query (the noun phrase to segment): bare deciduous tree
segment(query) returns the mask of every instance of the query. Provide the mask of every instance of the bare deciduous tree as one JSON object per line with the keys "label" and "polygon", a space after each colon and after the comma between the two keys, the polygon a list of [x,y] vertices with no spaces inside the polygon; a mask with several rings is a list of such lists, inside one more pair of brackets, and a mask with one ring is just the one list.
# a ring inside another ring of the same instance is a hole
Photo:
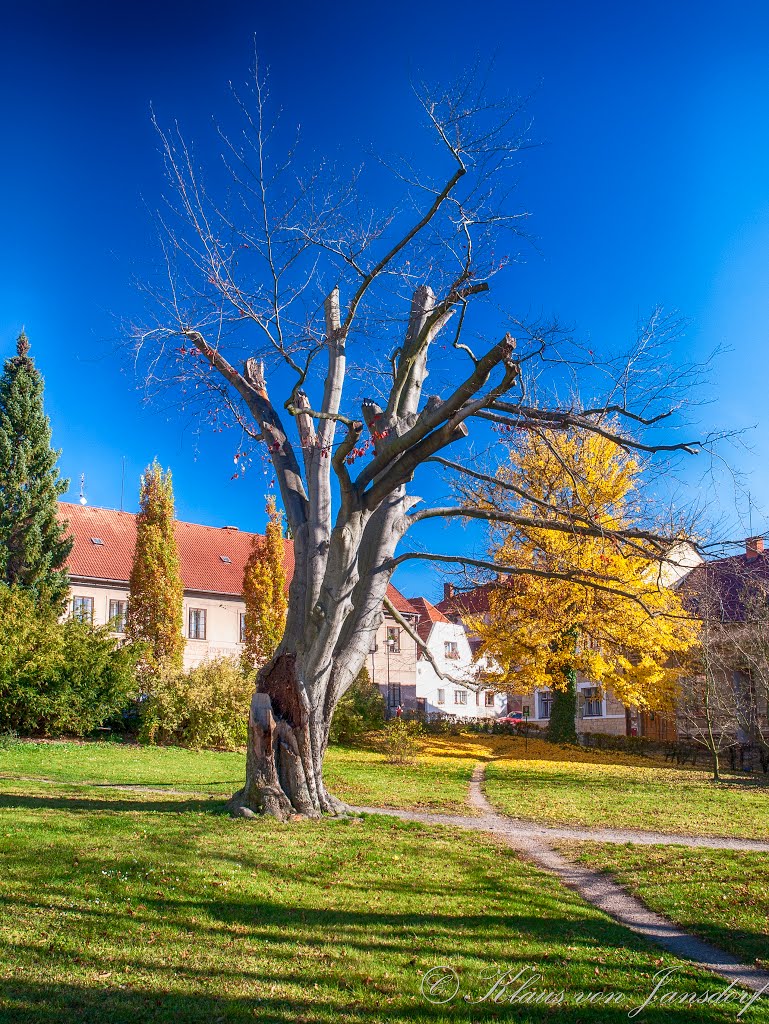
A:
{"label": "bare deciduous tree", "polygon": [[683,733],[708,750],[713,760],[715,780],[719,778],[720,758],[724,753],[751,746],[758,749],[760,761],[765,771],[769,762],[769,577],[764,556],[756,553],[755,557],[738,556],[718,560],[695,569],[684,586],[687,598],[701,622],[700,641],[694,674],[683,684],[678,703],[678,719]]}
{"label": "bare deciduous tree", "polygon": [[[395,567],[408,560],[446,561],[442,553],[416,546],[395,553],[408,530],[425,520],[462,521],[480,512],[455,500],[420,509],[409,486],[418,474],[430,491],[452,495],[451,479],[483,472],[479,449],[492,447],[498,431],[579,426],[644,453],[693,451],[699,446],[672,434],[675,413],[693,382],[690,370],[664,371],[665,357],[679,324],[657,312],[624,357],[599,357],[552,324],[516,319],[490,302],[490,286],[521,244],[512,175],[523,144],[518,103],[489,103],[471,78],[444,95],[415,90],[433,146],[413,161],[390,161],[400,197],[384,214],[366,211],[366,185],[358,175],[344,187],[328,167],[302,177],[295,152],[273,159],[281,129],[267,120],[266,82],[257,69],[251,97],[237,99],[244,126],[236,138],[221,129],[224,173],[228,184],[219,202],[180,134],[159,129],[171,189],[161,222],[168,280],[152,288],[156,318],[134,332],[149,392],[174,384],[189,410],[204,395],[200,416],[230,417],[271,463],[293,539],[296,569],[291,583],[285,635],[275,658],[261,670],[251,708],[246,781],[230,803],[234,812],[315,816],[344,809],[323,783],[323,762],[333,710],[363,664],[383,612],[387,586]],[[670,542],[651,531],[615,530],[615,539],[659,554]],[[606,534],[605,527],[581,515],[571,526],[580,533]],[[610,587],[613,581],[575,570],[572,577],[587,586]],[[514,523],[516,514],[502,510],[480,516]],[[483,566],[485,560],[453,555],[454,564]],[[422,393],[430,368],[433,394]]]}

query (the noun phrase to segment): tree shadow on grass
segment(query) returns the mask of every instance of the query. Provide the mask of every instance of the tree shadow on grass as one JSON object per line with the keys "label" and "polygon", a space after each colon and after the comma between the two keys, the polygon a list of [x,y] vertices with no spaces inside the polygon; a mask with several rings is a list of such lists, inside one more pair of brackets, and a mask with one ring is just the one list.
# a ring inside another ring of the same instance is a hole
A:
{"label": "tree shadow on grass", "polygon": [[[263,992],[229,998],[205,992],[161,992],[139,991],[129,988],[102,988],[60,984],[40,984],[16,980],[0,984],[0,1023],[5,1024],[193,1024],[255,1024],[295,1024],[299,1022],[334,1024],[342,1020],[350,1024],[444,1024],[451,1022],[508,1020],[517,1024],[545,1024],[556,1020],[561,1024],[617,1024],[628,1021],[627,1009],[604,1007],[551,1007],[485,1003],[470,1007],[458,996],[448,1004],[432,1005],[420,994],[410,996],[386,995],[373,989],[360,994],[326,993],[322,1002],[309,992],[288,999]],[[724,1020],[712,1010],[671,1006],[648,1006],[641,1017],[648,1024],[696,1024],[703,1021]]]}
{"label": "tree shadow on grass", "polygon": [[[255,841],[241,846],[223,829],[225,845],[207,852],[205,873],[183,848],[193,835],[218,833],[203,822],[199,830],[173,826],[157,830],[161,853],[118,839],[112,856],[97,840],[90,847],[78,830],[42,851],[37,844],[16,855],[5,884],[4,917],[10,924],[0,958],[0,1024],[99,1024],[217,1022],[393,1024],[443,1024],[508,1020],[516,1023],[616,1024],[627,1019],[627,1008],[507,1006],[503,1003],[431,1005],[420,994],[421,972],[439,964],[456,965],[474,996],[483,971],[525,965],[539,955],[545,983],[600,991],[606,977],[628,994],[648,990],[658,952],[646,942],[587,906],[536,869],[521,869],[513,855],[504,853],[500,863],[481,860],[468,867],[468,846],[443,843],[446,877],[438,870],[380,876],[377,861],[350,862],[351,853],[367,852],[385,827],[374,822],[349,851],[341,849],[344,830],[316,825],[251,830],[250,823],[235,823],[232,832]],[[645,1009],[642,1020],[651,1024],[697,1024],[724,1020],[711,1009],[667,1007]],[[410,828],[392,823],[402,858],[417,857],[429,834],[410,835]],[[684,968],[678,989],[703,990],[703,981]],[[379,856],[389,869],[391,846],[380,842]],[[312,833],[325,846],[297,843]],[[324,860],[312,859],[313,849],[323,850]],[[87,809],[104,808],[97,799]],[[231,891],[219,888],[225,878]]]}
{"label": "tree shadow on grass", "polygon": [[81,796],[55,796],[0,793],[0,809],[57,810],[92,812],[119,811],[145,811],[167,813],[200,812],[209,813],[225,813],[225,806],[220,797],[166,800],[161,799],[147,800],[111,798],[92,798]]}
{"label": "tree shadow on grass", "polygon": [[[633,949],[648,950],[646,943],[610,921],[579,914],[543,916],[511,907],[509,914],[418,913],[287,906],[265,900],[215,899],[148,904],[144,918],[126,918],[119,908],[94,908],[110,931],[112,949],[101,943],[83,947],[73,964],[71,948],[42,948],[32,939],[15,943],[16,976],[0,982],[0,1023],[15,1024],[130,1024],[213,1024],[256,1020],[265,1024],[293,1024],[297,1021],[360,1024],[440,1024],[507,1020],[521,1024],[619,1024],[653,986],[649,973],[641,982],[630,962],[625,970],[621,962]],[[528,967],[543,973],[537,987],[568,992],[618,990],[627,996],[624,1007],[508,1005],[491,1001],[469,1004],[460,997],[479,998],[498,971],[516,972]],[[457,970],[461,985],[459,996],[447,1004],[433,1005],[420,992],[422,972],[443,963]],[[724,1020],[710,1008],[650,1005],[642,1014],[647,1024],[697,1024]],[[545,953],[540,964],[514,938],[522,933],[540,948],[569,941],[574,963],[568,968]],[[685,969],[676,978],[677,991],[703,992],[704,981]],[[161,948],[146,945],[148,929],[161,926],[165,927]],[[189,945],[201,955],[197,962],[186,959]],[[607,950],[619,951],[619,961],[607,963]],[[60,977],[74,970],[78,973],[74,980]],[[724,989],[725,983],[714,979],[713,988]]]}
{"label": "tree shadow on grass", "polygon": [[[197,781],[193,783],[158,781],[111,781],[83,782],[82,785],[97,788],[115,788],[129,790],[152,790],[174,792],[181,792],[188,791],[192,793],[202,791],[202,787],[238,788],[244,780],[240,777],[232,780]],[[81,785],[81,783],[68,783],[72,785]]]}

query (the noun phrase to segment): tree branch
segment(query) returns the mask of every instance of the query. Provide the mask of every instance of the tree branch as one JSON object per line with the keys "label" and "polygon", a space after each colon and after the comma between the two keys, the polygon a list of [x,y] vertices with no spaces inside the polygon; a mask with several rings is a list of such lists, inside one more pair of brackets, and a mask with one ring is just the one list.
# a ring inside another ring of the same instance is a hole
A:
{"label": "tree branch", "polygon": [[421,552],[405,552],[390,559],[381,567],[382,571],[392,572],[399,565],[406,561],[415,559],[480,568],[499,575],[517,576],[528,575],[548,579],[559,579],[602,592],[627,598],[638,604],[651,617],[670,617],[663,613],[653,612],[637,594],[624,590],[619,586],[610,586],[608,582],[600,582],[610,578],[581,570],[561,572],[531,567],[508,566],[503,563],[498,563],[466,556]]}
{"label": "tree branch", "polygon": [[439,666],[434,656],[427,645],[398,611],[388,597],[384,597],[384,605],[391,615],[405,631],[423,653],[441,679],[463,686],[473,686],[472,681],[451,675]]}
{"label": "tree branch", "polygon": [[506,334],[503,339],[483,356],[478,361],[469,377],[444,401],[428,402],[413,427],[383,445],[373,460],[359,475],[356,481],[357,488],[362,489],[383,471],[391,465],[396,457],[417,444],[432,430],[448,420],[485,385],[491,373],[497,365],[511,361],[516,341]]}
{"label": "tree branch", "polygon": [[460,160],[458,168],[442,189],[437,195],[432,205],[425,214],[375,265],[364,277],[351,301],[342,326],[342,331],[346,335],[350,329],[359,305],[369,287],[379,275],[412,240],[426,227],[437,213],[443,203],[467,171]]}
{"label": "tree branch", "polygon": [[[477,417],[508,426],[514,429],[531,429],[535,426],[553,429],[565,429],[570,426],[594,433],[614,442],[620,447],[654,453],[666,451],[671,452],[680,451],[697,455],[702,445],[700,441],[682,442],[670,445],[666,444],[649,445],[614,431],[607,430],[584,415],[560,410],[542,410],[497,401],[477,413]],[[515,419],[497,414],[494,410],[504,411],[519,418]],[[664,418],[660,415],[650,422]]]}
{"label": "tree branch", "polygon": [[[529,529],[575,534],[579,536],[603,538],[619,541],[646,541],[654,547],[659,554],[675,543],[674,539],[662,538],[648,531],[633,529],[620,529],[604,527],[598,524],[582,525],[575,521],[566,521],[555,519],[538,519],[475,506],[428,508],[409,515],[408,519],[413,523],[432,518],[442,518],[455,517],[479,519],[486,521],[505,523]],[[585,523],[591,522],[584,518]]]}
{"label": "tree branch", "polygon": [[349,421],[347,435],[338,447],[332,458],[332,464],[339,480],[343,503],[343,516],[346,516],[351,508],[355,494],[355,490],[345,461],[359,440],[364,425],[362,421]]}
{"label": "tree branch", "polygon": [[285,432],[277,412],[267,396],[265,381],[252,360],[247,361],[245,374],[240,374],[218,351],[208,344],[198,331],[187,329],[182,333],[242,397],[258,424],[263,435],[275,469],[289,522],[293,531],[298,531],[307,520],[308,505],[300,468],[292,446]]}

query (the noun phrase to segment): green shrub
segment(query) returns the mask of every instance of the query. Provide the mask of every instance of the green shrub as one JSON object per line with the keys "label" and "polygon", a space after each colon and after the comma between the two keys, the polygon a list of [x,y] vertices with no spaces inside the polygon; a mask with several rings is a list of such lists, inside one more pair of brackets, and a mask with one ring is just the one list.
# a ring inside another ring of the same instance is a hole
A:
{"label": "green shrub", "polygon": [[220,658],[206,661],[187,672],[164,671],[153,680],[151,691],[142,704],[140,738],[143,742],[176,744],[196,748],[211,747],[234,749],[246,744],[249,707],[254,687],[254,675],[245,673],[234,659]]}
{"label": "green shrub", "polygon": [[391,764],[410,764],[414,762],[420,746],[419,740],[423,733],[421,722],[414,720],[407,721],[401,718],[396,718],[387,722],[377,740],[377,744]]}
{"label": "green shrub", "polygon": [[22,735],[86,735],[124,707],[135,694],[136,647],[122,644],[106,627],[95,627],[72,620],[60,624],[54,613],[40,609],[29,594],[17,588],[0,586],[0,732],[15,731]]}
{"label": "green shrub", "polygon": [[107,626],[96,627],[74,620],[68,620],[60,626],[62,633],[62,661],[54,677],[57,694],[55,714],[51,721],[50,732],[57,734],[85,735],[120,713],[136,698],[138,690],[136,672],[142,645],[122,642]]}
{"label": "green shrub", "polygon": [[50,703],[47,681],[58,669],[63,658],[61,632],[53,612],[47,615],[37,609],[31,594],[19,588],[0,586],[0,731],[36,732],[46,719]]}
{"label": "green shrub", "polygon": [[381,728],[384,722],[384,700],[378,687],[371,681],[368,671],[364,666],[350,687],[337,704],[332,720],[329,737],[331,743],[351,743],[361,738],[365,733]]}

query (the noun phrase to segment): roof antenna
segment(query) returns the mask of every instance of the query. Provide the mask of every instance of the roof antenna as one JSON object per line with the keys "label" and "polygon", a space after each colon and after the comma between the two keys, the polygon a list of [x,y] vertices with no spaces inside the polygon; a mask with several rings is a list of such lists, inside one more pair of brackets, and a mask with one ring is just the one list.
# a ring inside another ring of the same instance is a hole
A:
{"label": "roof antenna", "polygon": [[125,479],[126,459],[125,454],[122,458],[121,490],[120,505],[120,511],[123,512],[124,508],[124,491]]}
{"label": "roof antenna", "polygon": [[80,485],[80,494],[79,501],[82,506],[87,505],[87,499],[85,493],[85,474],[81,472]]}
{"label": "roof antenna", "polygon": [[752,505],[751,494],[749,490],[748,494],[749,516],[749,535],[753,538],[752,517]]}

